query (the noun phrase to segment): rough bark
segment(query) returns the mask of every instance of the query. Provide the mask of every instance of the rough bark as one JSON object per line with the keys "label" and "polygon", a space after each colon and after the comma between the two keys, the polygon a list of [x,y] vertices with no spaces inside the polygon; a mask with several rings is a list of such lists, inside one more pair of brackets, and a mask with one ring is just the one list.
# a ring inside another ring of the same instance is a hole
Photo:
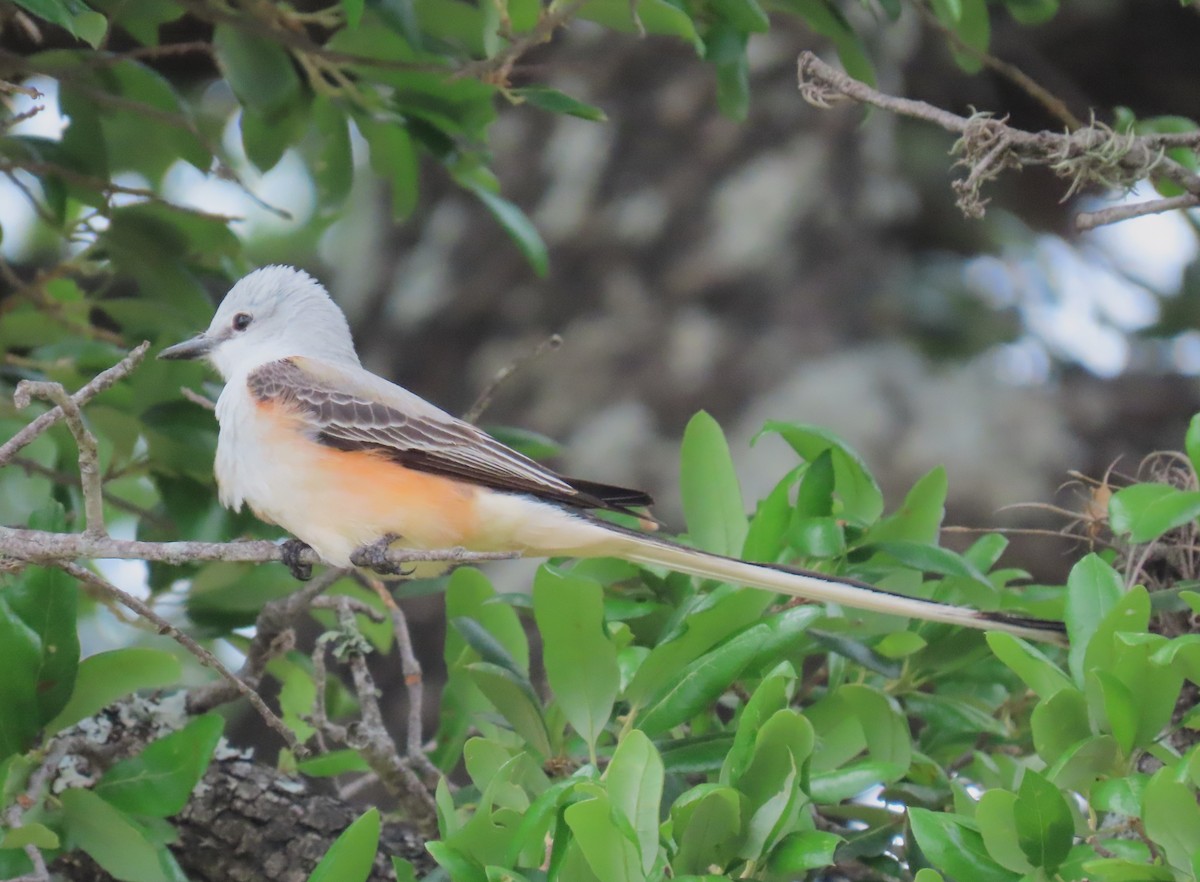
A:
{"label": "rough bark", "polygon": [[[188,805],[173,821],[181,836],[172,849],[181,866],[193,882],[303,882],[338,835],[361,813],[362,807],[353,807],[333,796],[317,792],[303,780],[283,774],[265,765],[240,758],[214,761]],[[422,840],[403,824],[385,820],[371,882],[395,882],[388,855],[409,859],[422,875],[433,867]],[[111,877],[78,850],[60,858],[52,868],[71,882],[113,882]]]}

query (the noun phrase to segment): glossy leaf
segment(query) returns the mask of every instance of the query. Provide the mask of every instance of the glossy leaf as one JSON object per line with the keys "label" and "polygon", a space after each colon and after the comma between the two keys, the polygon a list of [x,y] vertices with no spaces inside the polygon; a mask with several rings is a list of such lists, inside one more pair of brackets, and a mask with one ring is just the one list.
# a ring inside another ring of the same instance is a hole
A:
{"label": "glossy leaf", "polygon": [[547,676],[559,706],[570,723],[592,749],[608,722],[619,687],[620,676],[615,645],[607,637],[604,628],[603,591],[599,583],[545,565],[536,574],[533,590],[534,613],[543,642],[543,653]]}
{"label": "glossy leaf", "polygon": [[97,712],[119,698],[141,689],[166,686],[178,682],[183,670],[177,657],[161,650],[146,648],[127,648],[100,653],[86,658],[80,663],[74,689],[68,703],[47,726],[48,731],[57,732]]}
{"label": "glossy leaf", "polygon": [[334,842],[308,878],[308,882],[364,882],[370,876],[378,845],[381,827],[379,809],[371,808],[344,830]]}
{"label": "glossy leaf", "polygon": [[90,790],[68,789],[59,796],[62,804],[68,842],[80,847],[104,869],[117,878],[129,882],[172,882],[165,874],[156,848],[139,828],[122,812]]}
{"label": "glossy leaf", "polygon": [[95,792],[111,804],[130,814],[166,818],[182,810],[204,773],[223,730],[225,720],[216,714],[207,714],[197,718],[182,729],[151,742],[137,755],[117,763],[107,770],[95,787]]}
{"label": "glossy leaf", "polygon": [[736,556],[741,553],[748,529],[743,498],[724,433],[712,417],[701,411],[690,420],[685,430],[681,447],[681,463],[680,486],[689,535],[698,548],[715,553]]}

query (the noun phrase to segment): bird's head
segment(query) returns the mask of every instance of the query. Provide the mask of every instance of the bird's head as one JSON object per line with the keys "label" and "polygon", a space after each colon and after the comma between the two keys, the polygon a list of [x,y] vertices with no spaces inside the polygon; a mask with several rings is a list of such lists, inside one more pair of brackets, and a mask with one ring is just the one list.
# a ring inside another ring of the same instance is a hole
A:
{"label": "bird's head", "polygon": [[163,350],[157,357],[167,359],[207,359],[225,379],[246,373],[268,362],[294,356],[304,356],[342,364],[359,364],[348,325],[342,312],[320,283],[303,271],[287,266],[268,266],[248,274],[233,286],[220,305],[209,327],[195,337]]}

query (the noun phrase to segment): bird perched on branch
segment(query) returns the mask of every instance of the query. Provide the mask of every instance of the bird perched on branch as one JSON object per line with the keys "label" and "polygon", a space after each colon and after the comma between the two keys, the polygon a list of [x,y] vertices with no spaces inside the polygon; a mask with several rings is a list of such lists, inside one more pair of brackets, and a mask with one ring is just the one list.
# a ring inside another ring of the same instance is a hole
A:
{"label": "bird perched on branch", "polygon": [[222,504],[235,510],[247,503],[258,517],[283,527],[334,567],[366,562],[382,568],[386,547],[393,542],[416,550],[461,547],[476,551],[511,551],[526,556],[612,557],[807,599],[1051,641],[1061,640],[1062,626],[1054,622],[975,610],[896,594],[855,581],[774,564],[750,563],[703,551],[601,519],[593,511],[635,514],[652,500],[639,491],[564,477],[502,444],[472,424],[459,419],[361,367],[345,317],[320,283],[298,269],[273,265],[253,272],[234,284],[205,332],[160,352],[160,359],[207,359],[226,381],[215,410],[220,426],[215,468]]}

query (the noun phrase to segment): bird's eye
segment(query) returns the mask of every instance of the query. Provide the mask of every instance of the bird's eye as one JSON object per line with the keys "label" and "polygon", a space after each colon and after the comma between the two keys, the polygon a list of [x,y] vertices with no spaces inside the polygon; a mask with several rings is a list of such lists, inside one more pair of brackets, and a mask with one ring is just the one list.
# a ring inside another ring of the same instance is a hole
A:
{"label": "bird's eye", "polygon": [[235,315],[232,322],[232,326],[235,331],[243,331],[252,323],[252,317],[250,314],[242,312]]}

